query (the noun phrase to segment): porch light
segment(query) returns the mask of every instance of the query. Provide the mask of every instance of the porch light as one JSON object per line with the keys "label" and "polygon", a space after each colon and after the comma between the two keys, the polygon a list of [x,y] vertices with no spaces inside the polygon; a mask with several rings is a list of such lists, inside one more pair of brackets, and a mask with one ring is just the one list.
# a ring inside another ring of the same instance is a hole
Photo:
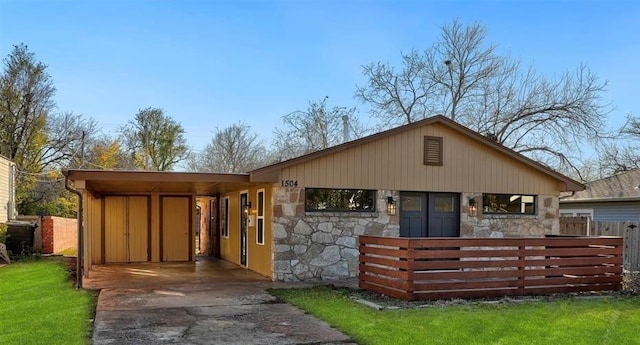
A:
{"label": "porch light", "polygon": [[470,217],[477,217],[477,203],[475,199],[476,198],[470,198],[469,201],[469,211],[468,213]]}
{"label": "porch light", "polygon": [[387,199],[387,211],[388,215],[395,216],[396,214],[396,205],[394,200],[392,196],[388,196]]}
{"label": "porch light", "polygon": [[249,214],[251,207],[251,203],[252,202],[248,201],[243,205],[243,211],[245,215],[249,215]]}

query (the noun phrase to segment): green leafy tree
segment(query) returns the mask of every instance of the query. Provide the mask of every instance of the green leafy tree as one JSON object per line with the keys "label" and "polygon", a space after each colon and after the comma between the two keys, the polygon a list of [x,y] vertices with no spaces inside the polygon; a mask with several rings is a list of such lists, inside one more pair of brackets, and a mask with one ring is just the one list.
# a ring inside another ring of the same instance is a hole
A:
{"label": "green leafy tree", "polygon": [[[96,121],[69,112],[55,113],[56,104],[54,98],[56,90],[45,64],[37,60],[34,53],[30,52],[26,44],[16,45],[3,61],[4,68],[0,77],[0,154],[12,160],[17,165],[16,190],[17,211],[22,214],[34,214],[43,213],[55,215],[68,215],[69,201],[76,202],[66,194],[60,169],[77,166],[81,159],[80,154],[83,140],[92,136],[96,130]],[[57,200],[62,200],[64,205],[56,205]]]}
{"label": "green leafy tree", "polygon": [[48,117],[56,106],[53,97],[56,91],[50,76],[46,70],[47,66],[35,59],[35,55],[29,51],[26,45],[17,45],[4,60],[4,69],[0,79],[0,153],[15,162],[20,170],[31,172],[38,172],[42,168],[38,158],[38,153],[45,146],[47,139],[45,129]]}
{"label": "green leafy tree", "polygon": [[157,108],[149,108],[141,109],[129,123],[120,129],[122,140],[136,167],[140,169],[148,170],[167,171],[171,170],[175,165],[188,157],[189,151],[184,134],[185,132],[182,126],[172,118],[164,114],[164,110]]}
{"label": "green leafy tree", "polygon": [[119,138],[111,138],[107,136],[102,136],[100,137],[94,138],[86,143],[86,148],[84,154],[82,166],[93,169],[104,169],[127,170],[135,169],[134,163],[123,148]]}

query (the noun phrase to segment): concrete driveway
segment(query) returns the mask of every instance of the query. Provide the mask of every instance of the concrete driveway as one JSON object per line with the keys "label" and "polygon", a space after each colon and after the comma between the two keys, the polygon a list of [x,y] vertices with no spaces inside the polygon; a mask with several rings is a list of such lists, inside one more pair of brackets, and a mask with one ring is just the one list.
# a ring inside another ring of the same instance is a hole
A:
{"label": "concrete driveway", "polygon": [[271,287],[281,287],[285,284],[273,283],[254,273],[224,261],[200,257],[196,263],[93,266],[91,277],[84,281],[85,288],[101,289],[94,323],[93,344],[99,345],[108,344],[355,344],[352,340],[323,322],[290,305],[279,303],[264,290]]}

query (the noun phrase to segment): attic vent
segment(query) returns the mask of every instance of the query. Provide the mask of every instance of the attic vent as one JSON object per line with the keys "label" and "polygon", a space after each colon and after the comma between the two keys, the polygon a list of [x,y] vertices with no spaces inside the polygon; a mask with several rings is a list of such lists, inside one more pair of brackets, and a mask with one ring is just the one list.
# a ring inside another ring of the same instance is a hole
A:
{"label": "attic vent", "polygon": [[434,165],[439,166],[443,165],[443,158],[442,149],[443,137],[425,136],[424,139],[424,165]]}

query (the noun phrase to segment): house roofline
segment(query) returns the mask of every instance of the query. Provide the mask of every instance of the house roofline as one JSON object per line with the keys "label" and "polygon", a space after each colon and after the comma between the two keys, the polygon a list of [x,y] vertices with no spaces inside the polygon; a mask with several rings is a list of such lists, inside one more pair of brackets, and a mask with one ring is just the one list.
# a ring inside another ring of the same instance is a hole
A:
{"label": "house roofline", "polygon": [[64,170],[63,174],[73,181],[78,180],[88,180],[123,181],[176,181],[199,182],[249,182],[249,174],[209,173],[187,172],[159,171],[110,170],[76,169]]}
{"label": "house roofline", "polygon": [[485,137],[478,133],[442,115],[436,115],[431,117],[405,125],[361,138],[335,146],[281,162],[259,168],[249,172],[251,176],[252,181],[254,177],[263,176],[267,176],[284,168],[346,150],[353,147],[361,145],[406,131],[426,125],[435,124],[441,124],[470,138],[480,142],[547,175],[552,177],[563,183],[565,187],[562,191],[578,191],[586,189],[584,185],[552,169],[517,152]]}
{"label": "house roofline", "polygon": [[586,198],[578,199],[561,199],[558,201],[562,204],[569,204],[588,203],[611,202],[629,202],[640,201],[640,197],[619,197],[615,198],[604,198],[584,199]]}

